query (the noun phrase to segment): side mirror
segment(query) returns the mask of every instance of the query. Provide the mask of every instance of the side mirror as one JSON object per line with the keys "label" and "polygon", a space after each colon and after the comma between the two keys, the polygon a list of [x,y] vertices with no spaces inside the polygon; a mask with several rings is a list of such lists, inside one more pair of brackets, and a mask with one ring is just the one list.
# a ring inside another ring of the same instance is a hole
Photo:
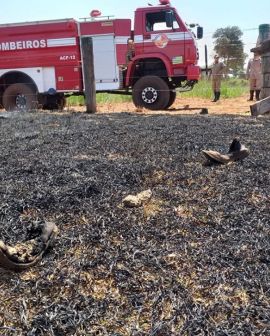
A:
{"label": "side mirror", "polygon": [[198,26],[197,29],[197,37],[198,39],[202,39],[203,37],[203,27]]}
{"label": "side mirror", "polygon": [[174,16],[173,12],[172,11],[168,11],[165,13],[166,27],[171,28],[173,28]]}

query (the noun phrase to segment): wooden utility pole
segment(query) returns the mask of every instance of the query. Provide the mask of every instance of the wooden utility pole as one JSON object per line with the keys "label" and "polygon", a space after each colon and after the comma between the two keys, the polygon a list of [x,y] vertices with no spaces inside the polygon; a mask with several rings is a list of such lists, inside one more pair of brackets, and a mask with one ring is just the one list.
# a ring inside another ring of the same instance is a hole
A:
{"label": "wooden utility pole", "polygon": [[269,112],[270,112],[270,25],[264,24],[259,26],[259,45],[255,48],[251,49],[251,52],[257,53],[261,55],[261,59],[262,65],[261,69],[262,73],[262,87],[260,97],[261,100],[254,105],[250,106],[251,114],[255,116]]}
{"label": "wooden utility pole", "polygon": [[206,76],[208,76],[209,69],[208,68],[208,52],[207,45],[205,45],[205,62]]}
{"label": "wooden utility pole", "polygon": [[86,110],[87,113],[95,113],[96,111],[96,88],[95,84],[94,65],[93,47],[92,38],[90,37],[82,37],[81,39],[82,61],[83,79],[85,96]]}

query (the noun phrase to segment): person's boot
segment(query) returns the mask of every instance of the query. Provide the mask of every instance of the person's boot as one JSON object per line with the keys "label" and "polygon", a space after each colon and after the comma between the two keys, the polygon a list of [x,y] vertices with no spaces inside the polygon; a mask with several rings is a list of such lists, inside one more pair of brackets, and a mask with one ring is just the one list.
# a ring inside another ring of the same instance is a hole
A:
{"label": "person's boot", "polygon": [[254,91],[255,90],[250,90],[250,99],[249,97],[248,101],[253,101]]}
{"label": "person's boot", "polygon": [[217,94],[216,99],[217,102],[220,98],[220,92],[219,91],[215,94]]}
{"label": "person's boot", "polygon": [[216,102],[217,100],[217,93],[218,92],[214,91],[214,100],[213,98],[212,102]]}
{"label": "person's boot", "polygon": [[256,90],[256,101],[259,101],[260,99],[260,90]]}

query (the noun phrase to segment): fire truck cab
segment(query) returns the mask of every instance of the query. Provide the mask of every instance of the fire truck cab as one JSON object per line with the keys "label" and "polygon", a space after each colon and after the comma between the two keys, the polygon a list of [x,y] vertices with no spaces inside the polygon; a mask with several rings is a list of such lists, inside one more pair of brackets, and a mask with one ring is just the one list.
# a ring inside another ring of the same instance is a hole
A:
{"label": "fire truck cab", "polygon": [[[126,78],[126,86],[130,85],[133,89],[133,100],[135,105],[139,105],[153,109],[165,109],[172,105],[176,96],[176,90],[181,91],[191,90],[200,77],[200,69],[197,64],[199,56],[194,34],[186,25],[179,16],[176,9],[170,6],[169,2],[164,0],[160,6],[152,6],[144,8],[138,8],[135,13],[134,36],[133,34],[135,50],[134,56],[129,66]],[[198,26],[198,38],[202,38],[202,28]]]}
{"label": "fire truck cab", "polygon": [[[176,9],[170,5],[168,0],[160,0],[160,5],[135,9],[134,30],[131,29],[131,19],[114,19],[110,17],[102,17],[97,10],[90,18],[80,20],[68,19],[21,23],[5,24],[0,25],[0,104],[7,110],[20,110],[31,109],[35,107],[63,109],[66,95],[84,94],[86,89],[83,76],[84,62],[82,55],[81,38],[86,37],[92,38],[96,92],[111,92],[123,94],[132,94],[134,105],[154,110],[165,109],[172,105],[176,96],[176,91],[189,91],[198,80],[200,75],[200,69],[197,64],[198,58],[198,51],[196,45],[196,37],[179,16]],[[198,26],[197,38],[202,38],[202,28]]]}

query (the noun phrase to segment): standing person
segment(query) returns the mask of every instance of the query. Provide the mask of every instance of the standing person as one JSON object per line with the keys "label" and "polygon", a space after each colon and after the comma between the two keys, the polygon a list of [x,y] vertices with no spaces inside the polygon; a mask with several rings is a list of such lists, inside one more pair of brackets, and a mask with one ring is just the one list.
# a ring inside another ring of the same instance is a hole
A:
{"label": "standing person", "polygon": [[247,101],[253,101],[254,93],[255,92],[257,102],[260,98],[261,84],[261,61],[260,56],[256,53],[254,53],[254,57],[253,58],[249,60],[247,67],[246,75],[249,80],[250,93],[250,97]]}
{"label": "standing person", "polygon": [[221,82],[223,75],[225,66],[224,63],[220,62],[219,61],[219,55],[215,55],[214,58],[214,62],[210,70],[210,75],[212,78],[212,88],[214,95],[214,100],[213,98],[212,102],[217,102],[220,98],[220,94]]}
{"label": "standing person", "polygon": [[126,61],[126,65],[128,65],[128,64],[133,57],[134,57],[135,53],[134,41],[130,38],[129,38],[127,42],[128,50],[127,48]]}

